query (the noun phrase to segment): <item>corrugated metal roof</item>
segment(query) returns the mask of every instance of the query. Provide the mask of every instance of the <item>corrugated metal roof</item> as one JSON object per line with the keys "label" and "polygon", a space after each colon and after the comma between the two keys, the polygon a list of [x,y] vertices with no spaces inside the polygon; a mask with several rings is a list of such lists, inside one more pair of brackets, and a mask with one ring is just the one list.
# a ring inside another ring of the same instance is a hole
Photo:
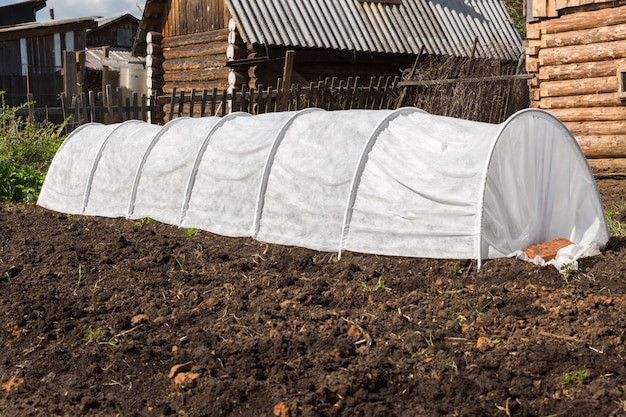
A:
{"label": "corrugated metal roof", "polygon": [[362,2],[358,0],[226,0],[244,40],[251,43],[271,45],[360,51],[365,52],[418,54],[423,46],[426,54],[469,57],[474,49],[474,57],[517,60],[522,51],[522,43],[511,23],[503,5],[500,0],[402,0],[401,4]]}
{"label": "corrugated metal roof", "polygon": [[108,53],[108,57],[105,57],[104,48],[90,48],[85,51],[85,64],[86,68],[96,70],[102,70],[103,66],[108,66],[111,70],[118,71],[123,67],[136,68],[145,66],[145,59],[132,56],[130,51],[122,51],[110,50]]}

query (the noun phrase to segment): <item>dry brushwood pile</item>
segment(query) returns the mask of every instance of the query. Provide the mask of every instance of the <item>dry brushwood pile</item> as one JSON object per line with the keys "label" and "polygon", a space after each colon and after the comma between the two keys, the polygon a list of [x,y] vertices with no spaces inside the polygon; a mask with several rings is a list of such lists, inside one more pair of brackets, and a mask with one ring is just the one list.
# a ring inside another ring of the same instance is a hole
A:
{"label": "dry brushwood pile", "polygon": [[[144,219],[140,221],[64,215],[30,205],[5,204],[0,207],[0,343],[0,416],[456,416],[603,416],[626,415],[626,238],[612,237],[604,254],[581,261],[579,270],[562,275],[552,267],[539,267],[513,259],[488,260],[479,272],[474,261],[415,259],[346,253],[339,261],[334,254],[217,236],[201,231],[180,229]],[[624,221],[616,207],[625,205],[626,179],[608,176],[597,179],[605,207],[614,211],[615,220]]]}

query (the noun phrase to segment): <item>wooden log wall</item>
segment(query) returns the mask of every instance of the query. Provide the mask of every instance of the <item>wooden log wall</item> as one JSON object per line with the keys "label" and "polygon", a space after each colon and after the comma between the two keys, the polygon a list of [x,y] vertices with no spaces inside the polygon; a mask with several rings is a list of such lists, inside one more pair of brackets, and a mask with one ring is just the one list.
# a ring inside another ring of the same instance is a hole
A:
{"label": "wooden log wall", "polygon": [[163,58],[163,54],[161,45],[162,35],[158,32],[148,32],[146,37],[147,49],[146,63],[148,96],[158,96],[163,94],[163,72],[162,68]]}
{"label": "wooden log wall", "polygon": [[[249,55],[248,47],[238,32],[236,22],[232,19],[230,19],[228,25],[228,45],[226,54],[228,61],[232,61],[243,58],[254,57],[251,50]],[[253,89],[256,85],[256,78],[249,76],[250,71],[242,72],[240,69],[232,68],[229,73],[228,80],[229,88],[232,89],[243,84],[246,84]],[[250,73],[254,74],[254,70]]]}
{"label": "wooden log wall", "polygon": [[589,7],[596,7],[600,4],[615,4],[616,0],[527,0],[527,11],[526,15],[529,22],[542,18],[549,17],[558,17],[565,9],[584,6]]}
{"label": "wooden log wall", "polygon": [[547,17],[557,17],[567,9],[575,7],[579,7],[586,9],[615,5],[622,0],[527,0],[526,3],[527,7],[526,12],[526,17],[529,22],[537,21],[539,19]]}
{"label": "wooden log wall", "polygon": [[226,66],[229,30],[225,28],[211,31],[163,38],[161,44],[163,55],[163,90],[164,94],[170,94],[175,86],[180,91],[190,92],[194,89],[201,91],[215,88],[223,89],[228,87],[228,80],[229,70]]}
{"label": "wooden log wall", "polygon": [[549,111],[561,120],[571,131],[589,160],[607,158],[622,158],[626,167],[626,97],[620,97],[620,69],[626,71],[626,4],[613,7],[605,7],[594,10],[584,8],[569,10],[570,13],[528,25],[527,71],[536,77],[529,81],[531,106]]}

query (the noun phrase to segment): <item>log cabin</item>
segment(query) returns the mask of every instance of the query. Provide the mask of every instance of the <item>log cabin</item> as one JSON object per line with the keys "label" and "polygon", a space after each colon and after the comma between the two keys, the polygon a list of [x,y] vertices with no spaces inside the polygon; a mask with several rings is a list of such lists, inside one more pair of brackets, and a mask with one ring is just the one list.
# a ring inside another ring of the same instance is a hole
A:
{"label": "log cabin", "polygon": [[291,82],[302,84],[320,81],[327,77],[345,78],[358,76],[365,81],[372,76],[401,75],[402,70],[410,67],[419,55],[469,57],[517,62],[522,53],[521,41],[500,1],[478,0],[469,3],[462,0],[375,0],[371,1],[357,0],[147,0],[133,48],[133,56],[146,56],[149,86],[154,94],[169,94],[175,86],[180,91],[235,87],[245,84],[257,88],[260,84],[275,87],[282,74],[287,50],[295,50]]}
{"label": "log cabin", "polygon": [[609,168],[626,167],[626,1],[604,0],[529,0],[527,4],[527,30],[526,71],[536,76],[529,81],[531,107],[545,109],[565,123],[579,143],[592,167]]}

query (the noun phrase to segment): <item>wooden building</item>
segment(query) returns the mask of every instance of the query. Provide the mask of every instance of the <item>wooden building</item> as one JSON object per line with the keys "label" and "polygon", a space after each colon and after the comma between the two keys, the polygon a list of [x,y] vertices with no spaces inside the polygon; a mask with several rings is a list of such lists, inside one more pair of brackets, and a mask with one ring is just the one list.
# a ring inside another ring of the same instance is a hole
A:
{"label": "wooden building", "polygon": [[529,0],[527,12],[527,71],[536,75],[530,82],[531,106],[547,110],[563,121],[578,141],[592,166],[626,166],[626,1],[606,0]]}
{"label": "wooden building", "polygon": [[25,23],[36,22],[36,12],[46,7],[46,0],[28,0],[26,1],[19,2],[5,6],[0,6],[0,27]]}
{"label": "wooden building", "polygon": [[5,101],[11,105],[17,105],[26,102],[28,93],[32,93],[38,107],[51,106],[57,106],[59,94],[64,91],[64,87],[62,71],[64,51],[81,51],[85,49],[87,30],[96,27],[96,22],[91,18],[79,18],[26,23],[16,25],[0,27],[0,91],[5,91]]}
{"label": "wooden building", "polygon": [[418,55],[469,57],[517,62],[522,52],[521,40],[512,26],[501,1],[477,0],[468,4],[462,0],[450,0],[444,3],[425,0],[332,0],[168,0],[147,0],[133,48],[133,55],[146,57],[149,87],[155,92],[169,94],[174,88],[185,91],[233,87],[247,84],[252,87],[275,86],[283,74],[285,53],[289,50],[295,51],[291,81],[302,84],[322,80],[326,77],[346,78],[358,76],[367,81],[371,76],[400,75],[403,69],[410,68]]}
{"label": "wooden building", "polygon": [[123,15],[98,21],[98,26],[88,31],[86,43],[88,48],[97,47],[108,47],[115,50],[131,50],[134,42],[134,37],[137,31],[139,24],[139,19],[129,13]]}

